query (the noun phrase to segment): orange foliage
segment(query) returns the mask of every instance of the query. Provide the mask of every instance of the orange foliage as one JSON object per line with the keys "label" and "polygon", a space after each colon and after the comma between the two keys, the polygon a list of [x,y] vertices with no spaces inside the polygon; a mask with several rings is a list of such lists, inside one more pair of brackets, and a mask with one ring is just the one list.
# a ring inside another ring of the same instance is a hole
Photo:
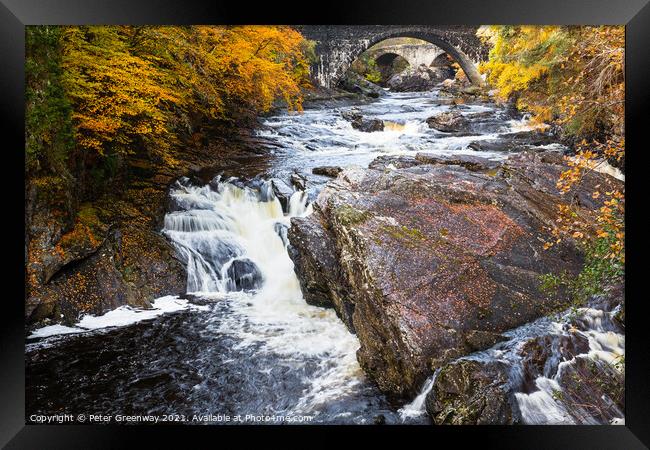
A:
{"label": "orange foliage", "polygon": [[77,26],[63,28],[62,39],[63,86],[72,103],[76,145],[81,151],[95,153],[101,156],[108,154],[129,155],[142,143],[156,156],[173,165],[174,160],[169,151],[178,132],[192,127],[192,117],[203,116],[209,119],[232,120],[242,113],[253,114],[270,109],[276,100],[281,99],[289,109],[301,109],[301,86],[307,82],[308,64],[302,52],[304,40],[296,30],[281,26],[193,26],[189,27]]}

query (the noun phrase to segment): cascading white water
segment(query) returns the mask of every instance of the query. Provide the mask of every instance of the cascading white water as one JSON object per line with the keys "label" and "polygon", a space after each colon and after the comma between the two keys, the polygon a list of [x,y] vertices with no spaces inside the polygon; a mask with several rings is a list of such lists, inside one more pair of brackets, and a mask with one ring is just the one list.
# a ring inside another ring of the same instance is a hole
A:
{"label": "cascading white water", "polygon": [[[208,185],[199,187],[183,182],[177,183],[170,195],[180,210],[167,214],[163,231],[172,241],[188,264],[188,290],[204,298],[227,299],[230,313],[209,319],[208,324],[215,323],[215,332],[236,337],[238,348],[248,347],[300,364],[301,360],[317,357],[318,365],[315,376],[308,380],[309,386],[291,409],[294,413],[316,414],[335,398],[362,397],[369,387],[355,356],[359,343],[331,309],[324,309],[306,304],[286,248],[286,234],[291,218],[311,214],[312,208],[304,191],[297,191],[289,198],[286,215],[267,181],[256,187],[241,187],[217,179]],[[251,273],[234,273],[228,270],[238,261],[247,261],[246,267]],[[250,289],[241,289],[241,277],[251,276]]]}
{"label": "cascading white water", "polygon": [[433,375],[426,380],[420,391],[413,401],[403,406],[399,411],[400,416],[403,418],[407,418],[424,416],[426,414],[425,405],[426,397],[432,388],[439,370],[436,370]]}
{"label": "cascading white water", "polygon": [[[571,337],[572,333],[588,338],[588,351],[565,361],[557,352],[552,355],[553,361],[557,367],[555,374],[545,374],[534,379],[537,390],[531,393],[517,392],[515,396],[524,422],[528,424],[596,424],[601,423],[593,417],[593,411],[588,410],[584,405],[574,405],[570,403],[572,414],[567,410],[565,402],[558,399],[558,394],[564,392],[560,382],[564,373],[577,363],[579,359],[588,359],[596,362],[600,361],[606,363],[616,370],[620,370],[618,363],[625,355],[625,339],[624,335],[616,331],[613,325],[612,319],[617,310],[607,312],[599,309],[587,308],[580,308],[574,313],[569,313],[564,320],[575,315],[580,323],[580,330],[572,327],[568,329],[557,322],[550,324],[555,335]],[[515,379],[518,374],[519,362],[520,357],[516,357],[513,373]],[[622,418],[625,414],[615,406],[611,405],[612,410],[616,411],[618,418]]]}
{"label": "cascading white water", "polygon": [[272,194],[270,183],[264,183],[259,191],[225,182],[214,181],[215,190],[209,185],[198,187],[178,183],[171,196],[181,210],[169,213],[165,216],[163,232],[170,238],[187,264],[188,279],[187,292],[219,293],[260,288],[267,293],[271,289],[280,289],[283,295],[293,296],[300,295],[299,285],[293,271],[293,265],[287,255],[281,233],[290,223],[290,218],[307,214],[312,210],[306,203],[308,198],[301,192],[294,193],[289,201],[289,213],[284,215],[280,201]]}

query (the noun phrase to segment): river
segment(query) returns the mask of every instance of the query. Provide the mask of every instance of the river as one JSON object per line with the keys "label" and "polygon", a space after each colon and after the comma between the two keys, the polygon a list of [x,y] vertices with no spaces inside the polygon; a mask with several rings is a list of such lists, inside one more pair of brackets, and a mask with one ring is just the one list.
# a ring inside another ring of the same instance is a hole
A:
{"label": "river", "polygon": [[[512,120],[495,105],[480,103],[458,105],[458,110],[467,115],[480,113],[488,119],[470,135],[455,136],[428,128],[425,118],[450,108],[450,101],[435,91],[427,93],[389,94],[375,102],[353,106],[365,117],[384,120],[385,131],[368,133],[355,130],[340,114],[352,105],[311,107],[302,113],[281,113],[264,118],[260,135],[273,143],[260,169],[262,177],[255,183],[216,176],[207,184],[183,178],[170,191],[173,206],[167,214],[161,232],[171,240],[188,269],[187,298],[165,297],[154,301],[154,309],[145,311],[123,307],[99,317],[86,316],[74,327],[52,326],[35,331],[27,341],[27,415],[59,412],[93,414],[173,415],[175,419],[198,423],[430,423],[422,405],[432,379],[425,384],[421,395],[404,405],[392,405],[363,374],[355,356],[359,343],[332,311],[306,304],[286,248],[286,231],[292,217],[310,214],[312,201],[328,178],[311,174],[311,169],[320,166],[367,166],[376,156],[408,154],[424,151],[445,155],[462,153],[497,159],[505,158],[505,153],[476,152],[467,148],[469,143],[526,127],[525,121]],[[522,393],[517,399],[524,412],[524,423],[573,423],[549,404],[550,388],[535,396]],[[612,328],[591,321],[584,332],[592,331],[592,350],[615,356],[623,352],[624,338]],[[546,320],[512,332],[512,341],[472,357],[509,359],[521,339],[552,328],[557,322]],[[287,179],[295,172],[309,174],[306,192],[296,191],[284,209],[267,179]],[[234,167],[227,175],[240,175]]]}

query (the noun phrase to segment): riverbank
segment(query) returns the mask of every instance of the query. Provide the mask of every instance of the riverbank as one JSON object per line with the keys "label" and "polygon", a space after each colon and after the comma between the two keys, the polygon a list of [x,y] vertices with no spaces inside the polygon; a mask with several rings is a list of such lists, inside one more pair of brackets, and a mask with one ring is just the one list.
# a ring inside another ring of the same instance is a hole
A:
{"label": "riverbank", "polygon": [[157,233],[166,207],[167,190],[174,179],[226,160],[255,157],[259,142],[251,135],[259,114],[269,110],[276,99],[282,98],[288,109],[300,109],[300,88],[309,80],[303,35],[288,26],[213,26],[169,27],[126,26],[42,26],[26,28],[26,58],[25,317],[28,326],[43,321],[72,323],[83,313],[99,314],[121,305],[148,306],[151,300],[166,293],[184,292],[184,269],[165,240]]}
{"label": "riverbank", "polygon": [[[75,322],[83,314],[100,314],[123,305],[147,308],[153,299],[164,295],[185,293],[187,271],[178,260],[168,241],[159,233],[168,203],[169,186],[181,176],[196,176],[206,169],[217,170],[223,165],[228,167],[245,166],[252,170],[260,156],[260,139],[253,135],[253,128],[225,136],[210,136],[209,143],[185,147],[176,165],[172,166],[145,160],[134,161],[121,185],[117,185],[99,198],[80,205],[78,214],[74,215],[75,193],[68,191],[66,203],[53,202],[33,184],[28,188],[27,215],[29,289],[26,304],[26,320],[31,327],[58,322],[69,324]],[[73,215],[71,224],[64,214]],[[67,206],[71,209],[63,212],[59,208]]]}

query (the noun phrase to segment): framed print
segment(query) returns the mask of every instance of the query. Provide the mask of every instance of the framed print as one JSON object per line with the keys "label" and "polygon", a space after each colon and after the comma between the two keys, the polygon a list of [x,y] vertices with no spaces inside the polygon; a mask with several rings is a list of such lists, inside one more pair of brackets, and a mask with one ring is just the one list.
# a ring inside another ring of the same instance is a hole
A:
{"label": "framed print", "polygon": [[23,196],[13,194],[10,225],[8,245],[25,262],[7,265],[7,284],[16,287],[5,303],[2,444],[10,448],[119,448],[139,434],[163,440],[218,433],[335,432],[436,434],[502,448],[647,448],[648,394],[641,269],[643,116],[648,100],[646,42],[650,7],[638,0],[614,7],[606,2],[471,2],[464,9],[451,2],[327,6],[319,15],[280,7],[159,1],[78,3],[2,0],[4,116],[12,142],[6,185],[23,185]]}

